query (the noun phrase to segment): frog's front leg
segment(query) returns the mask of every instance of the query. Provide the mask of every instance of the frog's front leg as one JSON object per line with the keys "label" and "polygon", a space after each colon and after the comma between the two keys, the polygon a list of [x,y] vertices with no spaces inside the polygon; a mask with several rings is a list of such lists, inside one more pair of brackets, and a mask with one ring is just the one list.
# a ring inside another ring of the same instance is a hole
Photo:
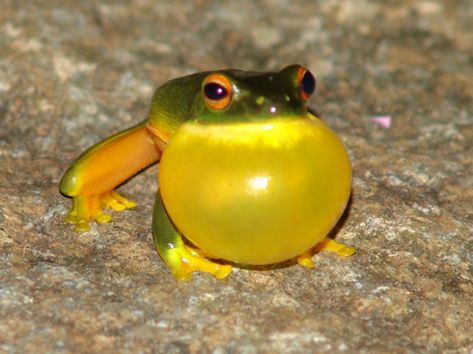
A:
{"label": "frog's front leg", "polygon": [[165,209],[159,190],[157,193],[153,214],[153,222],[152,227],[155,246],[160,255],[169,267],[175,277],[179,280],[190,280],[192,277],[191,273],[194,271],[200,271],[209,273],[213,275],[218,279],[223,279],[229,275],[232,269],[231,265],[224,265],[213,262],[203,257],[201,253],[186,245],[170,220]]}
{"label": "frog's front leg", "polygon": [[75,224],[78,231],[86,231],[90,229],[89,221],[94,220],[101,223],[111,221],[111,216],[101,211],[105,207],[109,207],[114,210],[124,210],[137,205],[115,192],[115,188],[141,170],[159,159],[161,153],[154,142],[151,134],[146,127],[146,121],[131,128],[113,135],[88,149],[70,166],[62,178],[60,184],[61,193],[72,198],[72,206],[64,221]]}

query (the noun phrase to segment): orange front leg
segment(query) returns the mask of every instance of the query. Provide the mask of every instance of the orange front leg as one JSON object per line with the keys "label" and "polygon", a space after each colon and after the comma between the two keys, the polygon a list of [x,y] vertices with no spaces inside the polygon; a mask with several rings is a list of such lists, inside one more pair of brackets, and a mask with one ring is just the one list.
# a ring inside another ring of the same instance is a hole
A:
{"label": "orange front leg", "polygon": [[114,191],[116,187],[144,168],[159,160],[161,152],[154,142],[152,135],[146,127],[146,121],[138,125],[113,135],[86,150],[68,169],[62,178],[60,184],[60,190],[62,194],[73,198],[72,206],[65,220],[76,225],[76,231],[86,231],[90,229],[89,220],[95,220],[99,222],[108,222],[112,217],[101,210],[105,207],[109,207],[115,210],[123,210],[137,205]]}

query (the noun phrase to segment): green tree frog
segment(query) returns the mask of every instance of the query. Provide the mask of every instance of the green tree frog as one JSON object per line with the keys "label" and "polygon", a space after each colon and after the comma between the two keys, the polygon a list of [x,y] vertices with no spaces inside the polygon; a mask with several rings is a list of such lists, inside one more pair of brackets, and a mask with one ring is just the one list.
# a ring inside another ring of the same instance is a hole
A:
{"label": "green tree frog", "polygon": [[352,172],[347,152],[339,139],[323,122],[307,110],[306,103],[315,90],[316,83],[312,74],[302,66],[291,65],[278,72],[250,72],[230,69],[198,73],[171,80],[157,89],[153,96],[148,118],[134,127],[115,134],[86,150],[67,170],[60,183],[61,193],[72,198],[72,206],[65,220],[74,224],[77,231],[87,231],[92,220],[101,223],[111,221],[111,216],[103,212],[105,206],[118,211],[133,207],[134,203],[114,191],[117,186],[141,170],[159,160],[159,187],[154,206],[152,228],[154,242],[157,250],[176,278],[182,280],[190,279],[192,271],[204,271],[221,280],[230,274],[233,264],[266,265],[296,259],[300,265],[310,268],[314,267],[311,257],[319,250],[332,250],[343,256],[352,255],[356,250],[326,237],[344,211],[350,195]]}

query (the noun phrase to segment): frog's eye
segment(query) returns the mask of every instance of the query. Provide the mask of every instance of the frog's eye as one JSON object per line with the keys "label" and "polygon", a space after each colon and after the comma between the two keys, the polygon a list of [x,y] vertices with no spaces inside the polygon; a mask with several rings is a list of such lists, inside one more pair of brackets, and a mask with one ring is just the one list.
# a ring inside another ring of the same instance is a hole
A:
{"label": "frog's eye", "polygon": [[216,73],[217,74],[211,74],[204,80],[203,87],[203,95],[206,103],[209,108],[216,110],[221,110],[228,106],[231,100],[232,96],[232,86],[229,80],[224,75]]}
{"label": "frog's eye", "polygon": [[300,92],[301,95],[304,100],[308,100],[313,93],[314,93],[316,86],[316,82],[314,77],[311,72],[306,69],[302,67],[300,67],[298,71],[298,81]]}

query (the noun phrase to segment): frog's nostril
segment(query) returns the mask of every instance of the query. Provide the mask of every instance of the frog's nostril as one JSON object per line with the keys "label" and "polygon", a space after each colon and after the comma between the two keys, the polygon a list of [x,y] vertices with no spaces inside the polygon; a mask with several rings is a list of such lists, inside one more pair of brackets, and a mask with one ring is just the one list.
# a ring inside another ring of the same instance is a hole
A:
{"label": "frog's nostril", "polygon": [[260,96],[258,97],[257,97],[255,101],[257,105],[261,106],[262,105],[265,103],[265,99],[264,96]]}

